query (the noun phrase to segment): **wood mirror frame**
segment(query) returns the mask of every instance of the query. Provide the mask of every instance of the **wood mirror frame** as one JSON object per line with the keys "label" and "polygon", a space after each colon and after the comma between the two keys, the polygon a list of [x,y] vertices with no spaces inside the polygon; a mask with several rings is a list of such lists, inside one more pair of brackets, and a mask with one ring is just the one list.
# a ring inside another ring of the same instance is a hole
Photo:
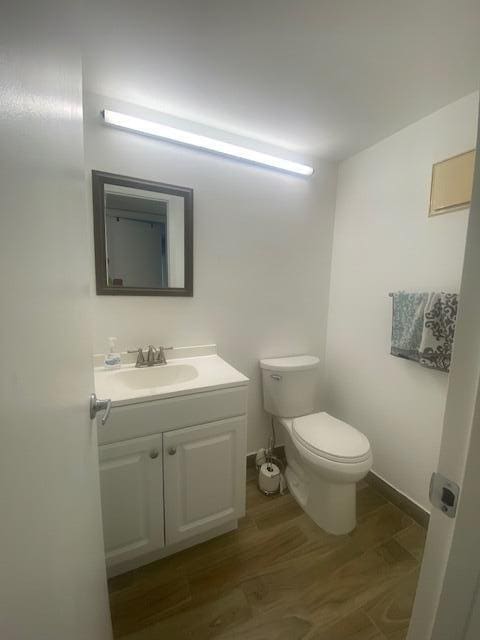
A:
{"label": "wood mirror frame", "polygon": [[[151,296],[193,296],[193,189],[108,173],[92,169],[92,187],[96,281],[96,295]],[[184,287],[157,288],[116,286],[108,284],[105,221],[105,184],[109,184],[157,192],[184,198]]]}

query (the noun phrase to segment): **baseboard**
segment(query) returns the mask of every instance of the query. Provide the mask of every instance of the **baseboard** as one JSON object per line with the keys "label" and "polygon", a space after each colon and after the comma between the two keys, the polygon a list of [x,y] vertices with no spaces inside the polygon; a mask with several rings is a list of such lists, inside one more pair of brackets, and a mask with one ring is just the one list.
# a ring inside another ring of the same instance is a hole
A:
{"label": "baseboard", "polygon": [[392,486],[374,472],[370,471],[365,479],[367,483],[373,487],[388,500],[406,513],[421,526],[427,528],[429,523],[430,514],[419,505]]}

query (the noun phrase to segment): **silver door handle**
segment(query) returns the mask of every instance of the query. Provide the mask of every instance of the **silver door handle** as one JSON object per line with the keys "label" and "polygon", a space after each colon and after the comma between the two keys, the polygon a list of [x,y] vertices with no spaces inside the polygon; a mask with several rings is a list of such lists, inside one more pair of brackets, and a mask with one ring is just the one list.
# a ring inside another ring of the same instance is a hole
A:
{"label": "silver door handle", "polygon": [[99,411],[104,411],[104,413],[101,420],[101,424],[104,425],[108,419],[110,414],[111,408],[111,399],[105,399],[101,400],[97,399],[96,394],[92,393],[90,396],[90,417],[93,421]]}

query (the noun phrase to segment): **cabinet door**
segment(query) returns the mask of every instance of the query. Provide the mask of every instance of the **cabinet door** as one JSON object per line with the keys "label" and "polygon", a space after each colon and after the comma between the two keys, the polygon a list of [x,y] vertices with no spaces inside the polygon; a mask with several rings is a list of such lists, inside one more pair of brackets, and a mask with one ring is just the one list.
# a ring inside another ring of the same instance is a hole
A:
{"label": "cabinet door", "polygon": [[112,566],[160,548],[164,546],[163,473],[162,434],[99,446],[101,496],[105,551],[107,566]]}
{"label": "cabinet door", "polygon": [[246,430],[246,421],[244,416],[164,433],[165,503],[166,540],[168,545],[178,542],[240,517],[245,514]]}

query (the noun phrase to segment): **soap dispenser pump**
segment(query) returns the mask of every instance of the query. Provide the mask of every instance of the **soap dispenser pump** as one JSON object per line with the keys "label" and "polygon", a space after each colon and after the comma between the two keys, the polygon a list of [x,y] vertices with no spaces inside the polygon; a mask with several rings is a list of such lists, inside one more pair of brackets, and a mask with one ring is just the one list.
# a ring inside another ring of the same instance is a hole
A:
{"label": "soap dispenser pump", "polygon": [[121,357],[120,353],[115,352],[115,348],[117,337],[109,337],[108,339],[110,346],[109,353],[105,354],[104,365],[105,369],[112,370],[121,368]]}

